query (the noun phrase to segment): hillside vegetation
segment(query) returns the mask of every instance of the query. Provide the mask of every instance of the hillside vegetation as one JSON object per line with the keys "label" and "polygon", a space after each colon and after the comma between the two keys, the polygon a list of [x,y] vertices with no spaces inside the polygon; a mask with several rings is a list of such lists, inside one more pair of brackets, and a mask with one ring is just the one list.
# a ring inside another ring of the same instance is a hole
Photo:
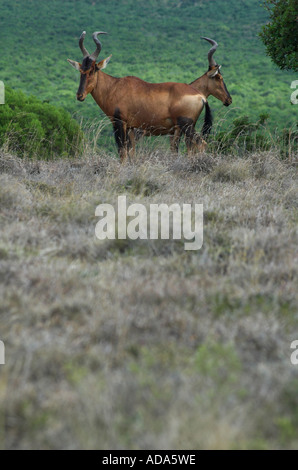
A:
{"label": "hillside vegetation", "polygon": [[297,119],[297,107],[290,105],[291,82],[296,78],[293,73],[281,72],[270,61],[258,36],[261,26],[266,23],[267,13],[260,5],[259,0],[218,0],[178,1],[156,0],[137,1],[133,0],[111,0],[107,1],[91,0],[74,0],[43,2],[36,0],[1,0],[1,42],[5,45],[0,58],[1,80],[11,86],[63,107],[79,116],[94,118],[100,115],[99,109],[90,96],[84,104],[75,101],[79,77],[66,61],[67,58],[81,61],[81,52],[78,46],[78,39],[83,29],[87,31],[86,45],[90,51],[95,47],[90,34],[97,30],[107,31],[109,36],[102,37],[103,48],[101,57],[114,54],[106,72],[116,76],[135,75],[152,82],[169,81],[191,82],[206,71],[208,46],[199,36],[208,36],[217,40],[219,47],[215,57],[222,66],[222,71],[233,100],[233,106],[227,111],[215,98],[210,98],[212,108],[217,110],[217,119],[227,117],[229,123],[235,117],[245,114],[256,120],[260,114],[269,113],[271,117],[269,123],[273,127],[291,126]]}
{"label": "hillside vegetation", "polygon": [[[298,448],[297,366],[291,365],[291,342],[297,339],[297,263],[294,258],[297,242],[297,173],[289,163],[282,162],[274,151],[252,154],[243,159],[206,155],[190,160],[165,153],[142,150],[135,162],[124,165],[106,155],[86,154],[83,160],[58,160],[51,162],[33,162],[2,152],[0,159],[1,242],[0,247],[0,293],[1,339],[6,343],[7,365],[0,369],[0,446],[9,449],[194,449]],[[119,194],[127,194],[128,203],[142,202],[149,209],[149,203],[204,203],[204,242],[201,250],[187,253],[180,241],[146,241],[114,240],[101,242],[94,237],[96,205],[106,202],[116,205]]]}

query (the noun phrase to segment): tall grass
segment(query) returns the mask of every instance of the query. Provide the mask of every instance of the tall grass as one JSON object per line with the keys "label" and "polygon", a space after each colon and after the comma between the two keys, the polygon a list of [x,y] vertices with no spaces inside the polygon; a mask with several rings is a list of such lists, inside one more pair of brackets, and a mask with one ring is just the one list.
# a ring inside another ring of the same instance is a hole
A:
{"label": "tall grass", "polygon": [[[243,116],[239,118],[233,118],[233,111],[224,112],[214,125],[211,133],[206,139],[208,144],[206,152],[210,154],[226,154],[241,157],[253,152],[273,151],[275,154],[279,154],[279,158],[292,162],[296,161],[298,152],[298,124],[293,124],[291,128],[280,131],[278,129],[272,130],[267,121],[268,116],[262,114],[257,121],[253,121],[247,116]],[[97,154],[99,152],[106,152],[118,159],[116,143],[113,134],[113,128],[109,118],[105,117],[99,120],[95,119],[81,119],[80,124],[85,136],[81,153],[83,155]],[[141,155],[157,152],[170,153],[170,149],[169,136],[151,137],[145,136],[136,141],[136,159]],[[181,138],[179,149],[180,154],[186,154],[186,146],[183,138]],[[203,115],[199,119],[196,127],[199,134],[202,127]],[[80,149],[75,155],[79,155]]]}
{"label": "tall grass", "polygon": [[271,150],[280,154],[280,158],[291,161],[296,159],[298,151],[298,123],[293,124],[289,129],[284,128],[281,132],[277,129],[273,130],[268,124],[269,115],[260,115],[259,119],[254,121],[248,116],[242,116],[233,120],[230,112],[227,112],[216,122],[208,141],[208,148],[211,152],[232,154],[236,156],[241,156],[251,152],[265,151]]}

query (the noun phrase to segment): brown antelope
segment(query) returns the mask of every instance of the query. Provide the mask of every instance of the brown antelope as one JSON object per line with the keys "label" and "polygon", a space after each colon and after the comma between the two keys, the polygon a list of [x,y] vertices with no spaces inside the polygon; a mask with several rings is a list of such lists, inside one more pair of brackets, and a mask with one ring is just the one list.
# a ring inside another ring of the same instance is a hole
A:
{"label": "brown antelope", "polygon": [[[220,72],[221,66],[216,64],[215,60],[213,56],[218,46],[217,42],[212,39],[205,37],[200,38],[208,41],[212,46],[208,53],[208,57],[209,67],[207,72],[197,79],[190,83],[190,85],[203,95],[207,99],[211,95],[223,102],[224,106],[229,106],[232,102],[232,98],[229,93],[226,86],[222,76]],[[211,111],[208,102],[206,102],[206,110],[205,121],[202,130],[203,135],[209,135],[212,125],[212,120]]]}
{"label": "brown antelope", "polygon": [[[212,39],[205,37],[200,38],[208,41],[212,46],[208,53],[208,57],[209,67],[207,72],[189,84],[198,91],[205,99],[205,117],[202,132],[203,137],[207,137],[210,132],[212,127],[212,116],[210,107],[207,100],[210,95],[211,95],[223,102],[224,106],[228,106],[232,103],[232,99],[228,91],[220,72],[221,66],[216,64],[213,56],[218,46],[217,42]],[[138,140],[141,136],[148,135],[146,131],[135,130],[135,132],[130,136],[134,146],[135,144],[134,139]],[[172,151],[178,151],[179,139],[171,136],[170,138]]]}
{"label": "brown antelope", "polygon": [[108,33],[100,32],[93,33],[93,39],[96,45],[96,51],[90,55],[84,45],[85,30],[79,38],[79,45],[83,55],[82,64],[68,59],[69,63],[81,74],[77,97],[78,101],[84,101],[89,92],[100,108],[110,119],[114,128],[114,134],[121,161],[126,159],[131,143],[129,134],[131,129],[140,129],[151,135],[164,135],[169,134],[174,136],[172,145],[178,147],[181,133],[185,135],[188,152],[196,150],[201,151],[206,144],[195,132],[194,128],[198,118],[204,107],[206,101],[205,97],[192,86],[185,84],[171,82],[152,84],[133,76],[129,76],[121,78],[116,78],[101,72],[107,65],[111,56],[97,63],[95,63],[102,47],[97,35]]}

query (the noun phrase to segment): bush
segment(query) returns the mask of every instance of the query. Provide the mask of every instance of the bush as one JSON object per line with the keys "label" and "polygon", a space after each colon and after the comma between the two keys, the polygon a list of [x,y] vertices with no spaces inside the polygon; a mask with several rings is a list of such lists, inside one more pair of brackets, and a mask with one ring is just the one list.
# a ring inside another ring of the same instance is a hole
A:
{"label": "bush", "polygon": [[50,159],[57,155],[62,156],[73,155],[77,150],[82,140],[83,135],[78,124],[71,116],[68,112],[61,108],[55,107],[47,102],[43,102],[33,96],[26,96],[22,91],[16,91],[6,86],[5,93],[5,104],[0,106],[0,145],[6,145],[11,150],[15,151],[20,155],[37,156],[35,157]]}

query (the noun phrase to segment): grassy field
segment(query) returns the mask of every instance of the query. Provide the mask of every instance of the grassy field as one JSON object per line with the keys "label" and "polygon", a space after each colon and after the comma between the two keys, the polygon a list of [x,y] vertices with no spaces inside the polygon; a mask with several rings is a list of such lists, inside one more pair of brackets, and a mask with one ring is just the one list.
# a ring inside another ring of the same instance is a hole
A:
{"label": "grassy field", "polygon": [[[86,151],[83,159],[46,162],[20,159],[2,150],[0,156],[0,211],[1,231],[0,254],[1,339],[6,344],[6,366],[0,366],[0,446],[6,449],[273,449],[298,448],[298,368],[290,363],[290,343],[297,338],[297,174],[292,162],[281,160],[277,151],[255,152],[240,158],[208,154],[189,159],[174,156],[162,149],[148,149],[144,146],[135,160],[122,166],[112,156]],[[180,241],[98,241],[94,234],[96,205],[105,202],[116,204],[119,194],[127,194],[128,202],[157,203],[204,203],[204,245],[198,252],[185,252]]]}
{"label": "grassy field", "polygon": [[[101,38],[103,46],[101,58],[114,54],[105,72],[115,76],[136,75],[145,80],[155,82],[166,81],[191,82],[207,71],[208,44],[199,37],[204,36],[216,39],[219,45],[215,58],[222,66],[222,71],[228,88],[233,98],[233,104],[228,111],[214,98],[210,97],[210,103],[215,112],[216,119],[227,118],[228,124],[238,115],[247,115],[256,120],[261,113],[270,113],[269,125],[273,128],[291,127],[297,120],[297,108],[290,103],[291,90],[290,85],[297,78],[295,74],[279,71],[265,54],[265,48],[257,35],[267,20],[267,13],[261,6],[259,0],[214,0],[184,1],[152,0],[141,1],[129,0],[73,0],[42,2],[38,0],[0,0],[1,16],[1,41],[4,46],[0,58],[1,79],[5,84],[63,107],[80,118],[98,118],[103,115],[90,96],[84,104],[76,102],[75,96],[78,86],[79,76],[69,65],[65,59],[81,60],[81,52],[78,46],[78,38],[83,30],[87,30],[86,46],[90,51],[95,48],[91,35],[93,31],[107,31],[109,35]],[[17,41],[20,36],[21,44]]]}

